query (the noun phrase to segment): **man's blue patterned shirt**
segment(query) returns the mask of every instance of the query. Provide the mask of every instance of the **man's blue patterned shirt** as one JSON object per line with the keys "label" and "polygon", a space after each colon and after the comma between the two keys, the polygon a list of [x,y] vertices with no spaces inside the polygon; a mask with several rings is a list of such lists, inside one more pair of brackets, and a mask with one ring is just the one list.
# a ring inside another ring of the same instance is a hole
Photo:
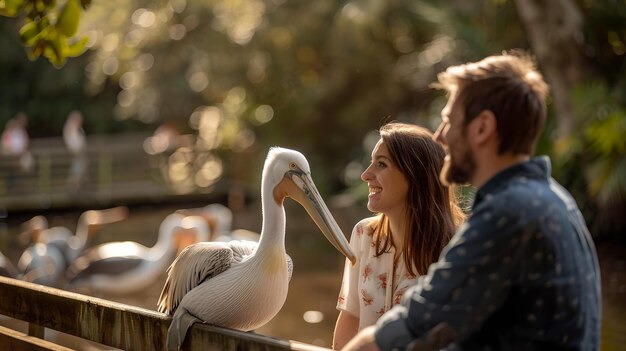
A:
{"label": "man's blue patterned shirt", "polygon": [[546,157],[538,157],[500,172],[479,189],[476,195],[471,216],[442,253],[440,260],[431,266],[427,275],[421,277],[417,285],[406,293],[402,302],[378,320],[375,340],[382,350],[403,350],[417,340],[424,340],[429,330],[438,325],[445,325],[449,335],[453,335],[457,341],[449,347],[455,350],[577,350],[591,351],[599,349],[601,310],[600,275],[594,245],[583,218],[573,198],[550,175],[550,160]]}

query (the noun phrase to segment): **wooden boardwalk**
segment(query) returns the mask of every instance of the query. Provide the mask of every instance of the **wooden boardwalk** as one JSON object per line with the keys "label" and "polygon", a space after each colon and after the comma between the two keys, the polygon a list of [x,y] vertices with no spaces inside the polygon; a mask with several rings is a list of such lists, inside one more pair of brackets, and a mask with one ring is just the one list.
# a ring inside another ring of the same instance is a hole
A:
{"label": "wooden boardwalk", "polygon": [[[144,134],[113,135],[89,136],[88,147],[83,160],[79,160],[68,152],[61,138],[44,138],[31,140],[30,149],[34,162],[32,169],[23,171],[17,157],[6,155],[0,155],[0,209],[7,211],[23,211],[56,208],[79,207],[104,207],[112,204],[168,200],[197,196],[203,190],[188,186],[177,186],[167,179],[167,162],[171,153],[166,152],[156,155],[150,155],[144,151],[143,144],[150,135]],[[73,177],[73,171],[81,168],[79,161],[83,161],[84,173],[79,183]]]}

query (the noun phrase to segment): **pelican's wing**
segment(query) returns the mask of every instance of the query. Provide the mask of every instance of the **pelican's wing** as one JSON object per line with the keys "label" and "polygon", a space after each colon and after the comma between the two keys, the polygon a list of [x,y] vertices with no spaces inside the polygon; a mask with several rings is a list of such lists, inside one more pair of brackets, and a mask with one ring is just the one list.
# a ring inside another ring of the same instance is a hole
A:
{"label": "pelican's wing", "polygon": [[168,314],[172,314],[186,294],[200,284],[205,280],[217,275],[229,268],[233,260],[233,251],[229,248],[227,243],[205,242],[201,242],[186,247],[178,256],[167,270],[167,279],[164,286],[158,301],[158,310]]}
{"label": "pelican's wing", "polygon": [[232,240],[226,243],[232,249],[233,253],[233,261],[237,262],[241,262],[248,256],[252,254],[258,245],[258,242],[251,241],[247,240]]}

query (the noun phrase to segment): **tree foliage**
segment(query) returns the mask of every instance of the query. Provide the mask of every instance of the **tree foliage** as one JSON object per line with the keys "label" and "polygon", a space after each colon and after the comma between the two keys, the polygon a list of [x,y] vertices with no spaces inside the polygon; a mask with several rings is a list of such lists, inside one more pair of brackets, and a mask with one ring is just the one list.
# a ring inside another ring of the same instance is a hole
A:
{"label": "tree foliage", "polygon": [[63,5],[58,5],[55,0],[1,0],[0,5],[0,15],[11,17],[23,17],[23,23],[19,31],[19,36],[22,42],[26,46],[29,59],[34,60],[43,54],[55,67],[61,68],[69,57],[77,57],[83,53],[88,40],[87,36],[76,37],[82,8],[86,8],[90,4],[90,0],[66,0]]}
{"label": "tree foliage", "polygon": [[[24,63],[12,45],[0,54],[2,78],[18,87],[3,92],[0,117],[5,120],[20,109],[26,109],[41,132],[58,130],[68,111],[77,106],[84,110],[90,132],[109,132],[140,128],[151,130],[164,123],[174,126],[180,133],[196,133],[199,148],[219,150],[233,179],[256,181],[249,169],[260,169],[266,149],[273,144],[299,149],[309,156],[313,165],[324,165],[317,177],[323,192],[338,192],[358,181],[360,165],[369,157],[363,146],[364,138],[386,120],[397,119],[435,128],[444,97],[428,86],[446,66],[478,59],[513,47],[534,51],[557,94],[553,94],[547,131],[541,141],[540,151],[555,156],[555,175],[576,193],[580,203],[594,204],[587,215],[592,222],[599,207],[623,201],[625,178],[622,138],[626,79],[625,49],[626,35],[626,6],[623,1],[585,1],[563,0],[546,2],[493,0],[479,2],[420,0],[411,1],[253,0],[171,0],[167,1],[121,0],[93,2],[87,11],[80,12],[79,36],[89,36],[88,53],[69,61],[62,70],[68,78],[49,72],[40,61]],[[72,34],[73,25],[59,26],[59,15],[25,16],[24,24],[0,20],[0,31],[18,30],[34,19],[46,17],[57,36]],[[536,25],[530,27],[526,10],[532,5],[539,10]],[[565,17],[559,6],[580,15],[578,22]],[[543,39],[559,46],[536,46]],[[15,0],[10,3],[36,3]]]}

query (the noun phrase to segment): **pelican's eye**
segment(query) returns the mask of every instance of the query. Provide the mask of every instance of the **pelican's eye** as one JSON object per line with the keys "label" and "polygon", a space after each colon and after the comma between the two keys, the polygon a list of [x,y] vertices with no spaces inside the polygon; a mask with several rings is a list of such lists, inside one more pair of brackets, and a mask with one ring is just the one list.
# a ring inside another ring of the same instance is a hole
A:
{"label": "pelican's eye", "polygon": [[297,165],[293,162],[292,161],[289,165],[289,168],[293,170],[296,170],[297,169]]}

